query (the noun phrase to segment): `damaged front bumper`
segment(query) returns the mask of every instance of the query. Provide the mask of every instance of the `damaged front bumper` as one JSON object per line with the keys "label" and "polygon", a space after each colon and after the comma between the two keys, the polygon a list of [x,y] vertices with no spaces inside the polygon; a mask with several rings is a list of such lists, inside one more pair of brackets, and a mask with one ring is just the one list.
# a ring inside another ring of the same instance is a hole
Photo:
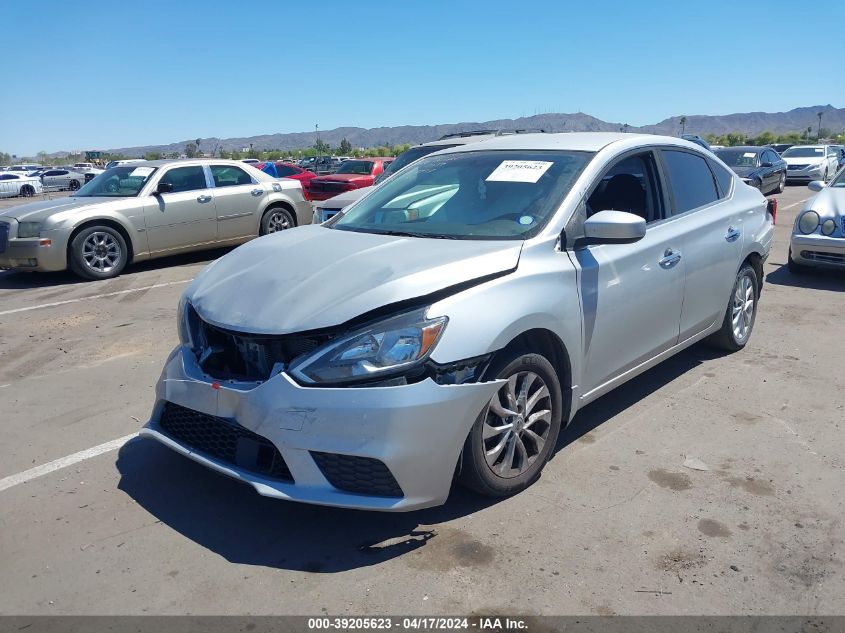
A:
{"label": "damaged front bumper", "polygon": [[217,380],[203,374],[193,353],[181,346],[170,355],[156,389],[156,403],[150,420],[141,433],[212,469],[252,485],[260,495],[329,506],[388,511],[406,511],[445,503],[463,443],[477,416],[503,382],[497,381],[456,385],[439,385],[429,378],[409,385],[376,387],[304,388],[282,372],[259,384]]}

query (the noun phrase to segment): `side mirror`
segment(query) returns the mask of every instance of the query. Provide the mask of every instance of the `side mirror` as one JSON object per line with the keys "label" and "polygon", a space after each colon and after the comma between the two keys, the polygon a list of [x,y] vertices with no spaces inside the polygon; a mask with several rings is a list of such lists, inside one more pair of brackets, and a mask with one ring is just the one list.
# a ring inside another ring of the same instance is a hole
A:
{"label": "side mirror", "polygon": [[170,193],[173,189],[172,183],[166,182],[159,182],[156,189],[156,193],[159,194]]}
{"label": "side mirror", "polygon": [[813,191],[816,192],[822,191],[825,185],[822,181],[812,181],[808,184],[808,188]]}
{"label": "side mirror", "polygon": [[761,163],[761,167],[767,168],[773,166],[773,163],[769,161],[765,161]]}
{"label": "side mirror", "polygon": [[646,233],[646,222],[644,218],[628,212],[612,210],[606,210],[596,213],[586,220],[584,224],[585,236],[591,243],[626,243],[635,242],[643,238]]}

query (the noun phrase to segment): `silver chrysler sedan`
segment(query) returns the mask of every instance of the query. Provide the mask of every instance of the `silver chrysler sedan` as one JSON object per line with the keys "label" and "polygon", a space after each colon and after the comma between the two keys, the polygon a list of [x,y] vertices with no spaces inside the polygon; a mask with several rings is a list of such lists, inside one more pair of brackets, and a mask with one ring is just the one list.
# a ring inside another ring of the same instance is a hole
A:
{"label": "silver chrysler sedan", "polygon": [[828,185],[821,181],[811,181],[808,188],[819,193],[806,202],[803,209],[796,218],[791,237],[788,264],[790,272],[798,274],[808,272],[816,268],[829,268],[845,270],[845,169],[841,169]]}
{"label": "silver chrysler sedan", "polygon": [[118,276],[128,263],[190,251],[239,244],[256,236],[311,222],[312,210],[302,191],[300,183],[294,180],[277,180],[241,162],[215,159],[184,161],[153,161],[114,167],[100,174],[69,197],[30,203],[0,211],[0,268],[33,271],[59,271],[68,268],[86,279],[102,279]]}
{"label": "silver chrysler sedan", "polygon": [[559,432],[584,405],[702,338],[731,351],[745,347],[752,333],[774,224],[760,191],[744,184],[714,155],[683,139],[633,134],[571,133],[509,136],[437,152],[408,165],[326,223],[257,239],[212,263],[189,285],[180,304],[178,322],[181,343],[165,362],[151,418],[141,433],[215,470],[248,483],[262,495],[318,504],[378,510],[410,510],[444,503],[454,479],[488,496],[510,496],[534,482],[554,450]]}

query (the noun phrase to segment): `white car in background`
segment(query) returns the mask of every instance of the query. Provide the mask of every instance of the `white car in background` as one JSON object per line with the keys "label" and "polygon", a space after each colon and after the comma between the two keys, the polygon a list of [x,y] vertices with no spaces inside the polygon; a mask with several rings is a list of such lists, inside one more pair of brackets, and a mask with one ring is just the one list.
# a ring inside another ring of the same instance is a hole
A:
{"label": "white car in background", "polygon": [[7,168],[7,171],[13,172],[24,173],[28,174],[34,171],[41,169],[43,165],[37,164],[20,164],[18,165],[13,165]]}
{"label": "white car in background", "polygon": [[45,189],[52,190],[62,190],[77,191],[86,181],[86,174],[81,172],[66,168],[49,169],[40,174],[41,181]]}
{"label": "white car in background", "polygon": [[20,173],[8,171],[0,173],[0,198],[13,197],[19,196],[28,197],[43,193],[43,187],[41,181],[38,177],[29,176],[25,173]]}
{"label": "white car in background", "polygon": [[787,163],[787,180],[808,182],[816,180],[826,182],[835,175],[838,170],[838,156],[837,145],[797,145],[789,148],[780,155]]}
{"label": "white car in background", "polygon": [[113,167],[146,162],[146,159],[138,158],[140,159],[129,159],[115,160],[111,161],[106,164],[105,168],[108,169]]}

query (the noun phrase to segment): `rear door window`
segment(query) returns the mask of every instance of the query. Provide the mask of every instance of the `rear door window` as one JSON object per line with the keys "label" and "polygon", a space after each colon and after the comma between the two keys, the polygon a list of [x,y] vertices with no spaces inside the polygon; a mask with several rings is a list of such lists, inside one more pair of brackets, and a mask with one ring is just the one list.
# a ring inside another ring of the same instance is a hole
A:
{"label": "rear door window", "polygon": [[720,198],[713,175],[705,158],[690,152],[674,150],[663,150],[662,154],[667,170],[674,201],[675,214],[681,214],[715,202]]}
{"label": "rear door window", "polygon": [[252,177],[240,168],[228,165],[212,165],[211,170],[215,187],[223,187],[243,185],[249,185],[254,183]]}

